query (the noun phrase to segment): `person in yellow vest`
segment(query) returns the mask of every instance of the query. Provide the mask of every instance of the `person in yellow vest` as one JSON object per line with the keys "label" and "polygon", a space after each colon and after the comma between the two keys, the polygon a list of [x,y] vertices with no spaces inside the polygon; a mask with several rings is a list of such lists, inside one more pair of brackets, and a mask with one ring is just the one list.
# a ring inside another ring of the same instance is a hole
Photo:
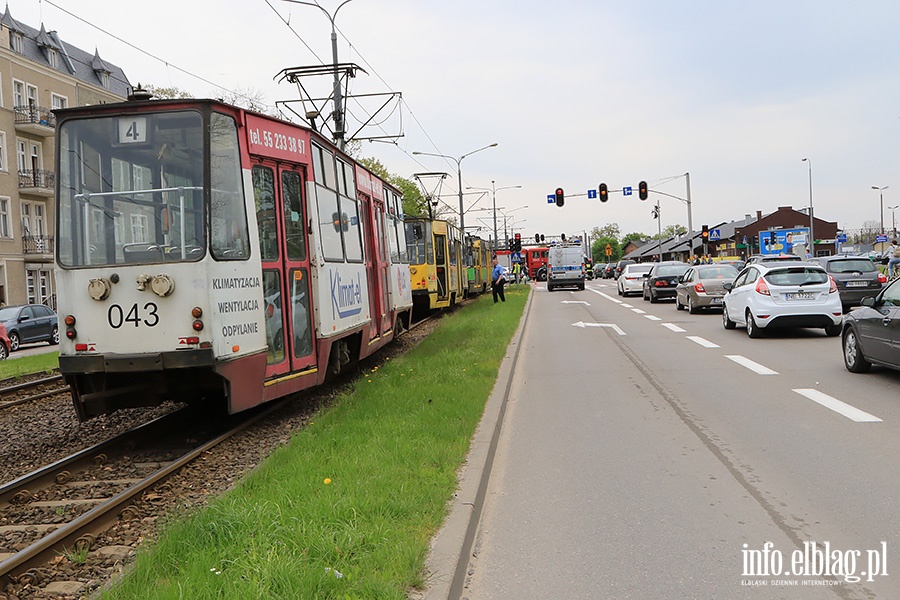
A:
{"label": "person in yellow vest", "polygon": [[515,283],[518,284],[520,283],[521,270],[521,266],[519,262],[515,262],[513,266],[513,272]]}

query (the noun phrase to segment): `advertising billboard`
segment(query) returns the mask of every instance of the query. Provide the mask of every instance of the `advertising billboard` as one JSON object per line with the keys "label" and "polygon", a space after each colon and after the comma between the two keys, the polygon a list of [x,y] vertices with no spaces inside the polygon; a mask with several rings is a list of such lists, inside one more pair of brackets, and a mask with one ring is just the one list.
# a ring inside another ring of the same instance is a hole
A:
{"label": "advertising billboard", "polygon": [[784,229],[762,232],[759,233],[759,242],[760,254],[768,255],[779,254],[795,254],[805,258],[807,247],[808,228],[797,228],[795,229]]}

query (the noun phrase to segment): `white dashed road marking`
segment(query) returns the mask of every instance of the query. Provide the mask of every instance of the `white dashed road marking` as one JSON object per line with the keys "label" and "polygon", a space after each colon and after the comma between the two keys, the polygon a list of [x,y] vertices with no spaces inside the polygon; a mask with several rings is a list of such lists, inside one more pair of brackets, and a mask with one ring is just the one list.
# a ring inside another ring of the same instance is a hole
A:
{"label": "white dashed road marking", "polygon": [[701,337],[697,336],[685,336],[690,340],[706,348],[719,348],[720,346]]}
{"label": "white dashed road marking", "polygon": [[793,391],[804,396],[813,401],[856,422],[883,422],[881,419],[823,393],[815,389],[794,389]]}
{"label": "white dashed road marking", "polygon": [[777,375],[777,372],[755,362],[740,355],[724,355],[729,359],[761,375]]}

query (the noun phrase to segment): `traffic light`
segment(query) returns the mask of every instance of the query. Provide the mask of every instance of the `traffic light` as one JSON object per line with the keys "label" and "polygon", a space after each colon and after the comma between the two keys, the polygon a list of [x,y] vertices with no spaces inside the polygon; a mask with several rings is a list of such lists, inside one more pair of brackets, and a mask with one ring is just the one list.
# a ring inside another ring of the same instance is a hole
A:
{"label": "traffic light", "polygon": [[701,233],[701,237],[703,242],[707,242],[709,238],[709,230],[707,225],[702,225]]}
{"label": "traffic light", "polygon": [[562,207],[564,204],[564,192],[562,188],[557,188],[555,193],[556,203],[557,207]]}
{"label": "traffic light", "polygon": [[536,234],[535,237],[535,241],[536,243],[540,243],[540,234]]}
{"label": "traffic light", "polygon": [[507,249],[511,251],[514,250],[514,241],[512,238],[508,238],[507,243]]}
{"label": "traffic light", "polygon": [[639,184],[639,196],[640,200],[647,200],[648,196],[648,186],[646,181],[641,181]]}
{"label": "traffic light", "polygon": [[599,198],[601,202],[607,202],[609,198],[608,193],[608,186],[604,183],[599,183]]}
{"label": "traffic light", "polygon": [[519,233],[515,233],[514,236],[514,251],[519,252],[521,251],[522,247],[521,238],[521,234]]}
{"label": "traffic light", "polygon": [[565,233],[561,233],[561,241],[565,242],[566,241],[566,237]]}

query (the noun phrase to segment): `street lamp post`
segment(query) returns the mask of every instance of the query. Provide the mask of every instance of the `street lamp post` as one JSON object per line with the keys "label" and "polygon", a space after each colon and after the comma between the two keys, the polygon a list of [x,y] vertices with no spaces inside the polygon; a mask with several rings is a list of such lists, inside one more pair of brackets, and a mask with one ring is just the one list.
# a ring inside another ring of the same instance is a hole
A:
{"label": "street lamp post", "polygon": [[481,188],[468,186],[466,189],[486,191],[492,191],[493,229],[494,251],[494,255],[498,247],[497,228],[497,215],[496,196],[496,192],[505,189],[517,189],[522,187],[521,185],[509,186],[505,186],[498,188],[495,187],[495,181],[491,180],[492,186],[491,188]]}
{"label": "street lamp post", "polygon": [[877,187],[879,186],[871,186],[872,189],[879,191],[880,199],[880,232],[882,235],[885,233],[884,224],[884,211],[883,194],[883,190],[888,189],[889,186]]}
{"label": "street lamp post", "polygon": [[810,221],[808,245],[810,257],[815,257],[815,252],[814,243],[815,239],[814,234],[814,222],[813,199],[813,193],[811,169],[811,161],[807,158],[803,158],[802,162],[808,162],[809,182],[809,217]]}
{"label": "street lamp post", "polygon": [[892,240],[897,238],[897,234],[896,222],[895,215],[895,210],[900,207],[900,205],[891,206],[887,207],[891,211],[892,215]]}
{"label": "street lamp post", "polygon": [[497,146],[497,142],[495,142],[477,150],[473,150],[457,158],[443,154],[437,154],[429,152],[413,152],[414,155],[429,156],[436,156],[439,158],[445,158],[456,162],[456,172],[459,188],[459,228],[462,233],[464,244],[466,237],[466,233],[465,208],[463,208],[462,164],[462,160],[466,157],[474,154]]}
{"label": "street lamp post", "polygon": [[317,7],[329,18],[332,28],[331,39],[334,75],[333,93],[335,108],[334,118],[335,124],[334,136],[337,143],[343,151],[345,144],[344,137],[343,104],[343,97],[340,82],[340,76],[338,68],[337,41],[335,22],[338,11],[352,0],[345,0],[335,9],[332,15],[324,8],[317,3],[303,1],[301,0],[285,0],[293,3]]}

